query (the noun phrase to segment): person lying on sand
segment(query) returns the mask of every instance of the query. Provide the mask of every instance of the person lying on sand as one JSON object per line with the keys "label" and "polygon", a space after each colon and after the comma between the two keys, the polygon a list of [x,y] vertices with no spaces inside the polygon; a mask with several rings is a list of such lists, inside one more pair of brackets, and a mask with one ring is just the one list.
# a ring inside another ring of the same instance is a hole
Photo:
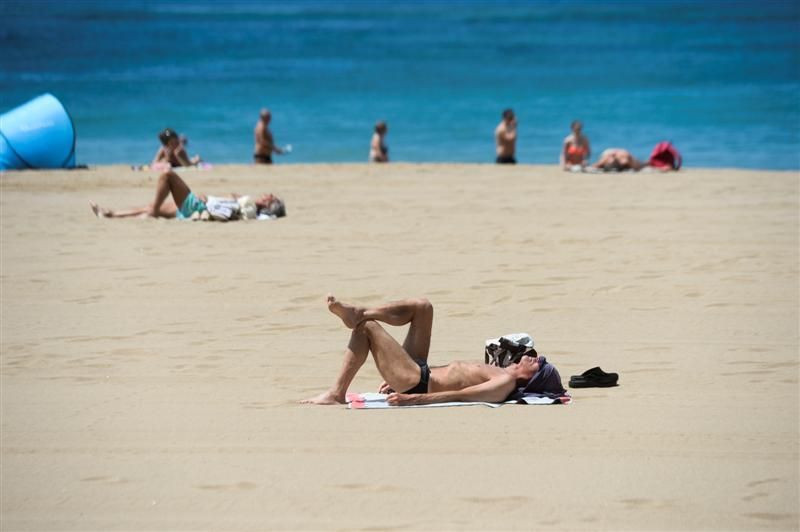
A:
{"label": "person lying on sand", "polygon": [[[171,170],[161,174],[158,178],[154,201],[146,206],[119,211],[103,208],[90,200],[90,206],[95,215],[100,218],[119,218],[138,217],[169,218],[190,219],[195,212],[199,214],[207,210],[206,204],[209,198],[204,195],[195,195],[188,186],[178,174]],[[253,201],[258,214],[265,213],[277,217],[285,216],[285,207],[282,200],[272,194],[265,194]],[[229,198],[234,200],[240,198],[239,194],[232,194]],[[168,199],[171,194],[172,200]]]}
{"label": "person lying on sand", "polygon": [[608,171],[640,170],[647,165],[635,158],[628,150],[617,148],[611,148],[603,151],[598,161],[591,165],[592,168]]}
{"label": "person lying on sand", "polygon": [[[466,362],[452,362],[446,366],[429,367],[427,362],[431,339],[433,319],[433,306],[426,298],[408,299],[373,308],[360,307],[342,303],[330,294],[327,299],[328,309],[342,320],[345,326],[352,330],[349,343],[344,353],[344,361],[332,388],[317,396],[301,402],[310,404],[329,405],[345,403],[347,389],[371,351],[378,371],[385,380],[380,387],[380,393],[390,393],[386,401],[392,405],[410,405],[460,401],[503,402],[521,386],[526,386],[540,369],[540,358],[526,355],[517,363],[503,368],[482,363]],[[407,336],[401,346],[378,322],[396,326],[409,325]],[[559,378],[555,387],[554,392],[563,391]]]}

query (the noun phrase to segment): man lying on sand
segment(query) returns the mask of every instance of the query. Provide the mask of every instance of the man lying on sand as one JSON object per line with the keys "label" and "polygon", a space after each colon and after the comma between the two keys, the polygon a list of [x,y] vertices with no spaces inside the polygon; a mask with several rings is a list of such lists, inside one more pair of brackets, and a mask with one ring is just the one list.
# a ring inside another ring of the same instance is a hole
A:
{"label": "man lying on sand", "polygon": [[[461,401],[504,402],[520,388],[527,386],[540,370],[540,358],[524,355],[520,362],[503,368],[482,363],[466,362],[453,362],[445,366],[429,367],[427,363],[431,338],[433,318],[433,307],[427,299],[408,299],[369,309],[341,303],[332,296],[327,296],[328,309],[340,318],[352,332],[341,369],[331,389],[303,402],[323,405],[344,404],[348,387],[371,351],[379,372],[385,381],[380,388],[381,393],[390,393],[387,402],[392,405],[409,405]],[[379,322],[395,326],[410,324],[407,335],[402,346],[386,332]],[[553,371],[548,385],[554,393],[564,392],[557,373]]]}
{"label": "man lying on sand", "polygon": [[637,159],[627,150],[619,148],[610,148],[603,151],[598,161],[591,165],[592,168],[607,171],[611,171],[640,170],[647,165]]}
{"label": "man lying on sand", "polygon": [[[204,195],[195,195],[178,174],[171,170],[161,174],[158,179],[154,201],[146,206],[119,211],[103,208],[90,200],[89,204],[96,217],[105,218],[148,217],[190,219],[195,212],[199,214],[207,210],[206,204],[209,198]],[[278,197],[271,194],[264,194],[254,202],[258,214],[264,213],[277,217],[285,216],[285,207],[282,201]],[[235,200],[241,196],[234,194],[229,198]],[[172,195],[172,202],[167,198]]]}

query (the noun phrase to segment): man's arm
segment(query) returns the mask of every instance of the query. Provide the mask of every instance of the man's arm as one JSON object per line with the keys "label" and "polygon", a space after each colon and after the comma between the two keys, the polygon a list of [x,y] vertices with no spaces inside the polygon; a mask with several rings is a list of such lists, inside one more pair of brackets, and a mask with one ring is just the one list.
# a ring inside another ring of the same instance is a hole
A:
{"label": "man's arm", "polygon": [[271,133],[272,132],[270,132],[265,135],[266,137],[267,135],[269,144],[271,147],[271,151],[280,155],[284,154],[286,152],[281,148],[279,147],[275,144],[274,139]]}
{"label": "man's arm", "polygon": [[503,402],[515,388],[515,379],[510,375],[498,375],[483,383],[465,388],[461,390],[419,394],[402,394],[394,393],[389,395],[387,402],[391,405],[399,406],[429,404],[458,401]]}
{"label": "man's arm", "polygon": [[510,142],[514,142],[517,137],[517,126],[516,119],[506,126],[505,136],[506,140]]}

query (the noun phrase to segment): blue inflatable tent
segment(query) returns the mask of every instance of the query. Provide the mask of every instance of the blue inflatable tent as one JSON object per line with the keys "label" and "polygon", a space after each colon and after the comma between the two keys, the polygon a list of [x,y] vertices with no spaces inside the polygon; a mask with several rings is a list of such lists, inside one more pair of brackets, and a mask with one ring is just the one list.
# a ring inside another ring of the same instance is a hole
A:
{"label": "blue inflatable tent", "polygon": [[40,96],[0,116],[0,170],[56,168],[75,168],[75,129],[71,118],[65,108],[57,98],[48,93]]}

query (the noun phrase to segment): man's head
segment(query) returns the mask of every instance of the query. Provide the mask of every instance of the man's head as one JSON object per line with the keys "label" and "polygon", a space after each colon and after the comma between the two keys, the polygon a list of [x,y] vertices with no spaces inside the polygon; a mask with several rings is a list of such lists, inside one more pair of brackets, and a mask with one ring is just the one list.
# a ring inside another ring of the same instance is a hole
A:
{"label": "man's head", "polygon": [[260,112],[260,120],[264,122],[266,124],[270,122],[271,118],[271,114],[270,110],[266,108],[262,108]]}
{"label": "man's head", "polygon": [[509,366],[518,382],[526,383],[539,371],[540,367],[538,356],[524,355],[518,362]]}
{"label": "man's head", "polygon": [[[525,375],[523,369],[529,371],[528,367],[521,368],[517,376],[518,392],[523,393],[538,393],[561,394],[566,391],[561,382],[561,378],[559,372],[553,365],[548,362],[544,356],[538,356],[536,360],[536,370],[530,378],[526,381],[518,377]],[[525,363],[522,360],[520,364]]]}
{"label": "man's head", "polygon": [[271,194],[264,194],[254,201],[259,214],[268,214],[277,217],[282,217],[286,216],[286,210],[284,202],[278,197],[270,193]]}
{"label": "man's head", "polygon": [[376,123],[375,128],[375,132],[381,135],[385,134],[388,130],[388,126],[386,122],[381,120]]}
{"label": "man's head", "polygon": [[514,111],[510,108],[503,110],[502,116],[503,120],[507,123],[508,123],[512,122],[515,118]]}
{"label": "man's head", "polygon": [[162,131],[158,135],[162,145],[167,147],[174,148],[178,146],[180,142],[178,133],[171,128],[167,128]]}

